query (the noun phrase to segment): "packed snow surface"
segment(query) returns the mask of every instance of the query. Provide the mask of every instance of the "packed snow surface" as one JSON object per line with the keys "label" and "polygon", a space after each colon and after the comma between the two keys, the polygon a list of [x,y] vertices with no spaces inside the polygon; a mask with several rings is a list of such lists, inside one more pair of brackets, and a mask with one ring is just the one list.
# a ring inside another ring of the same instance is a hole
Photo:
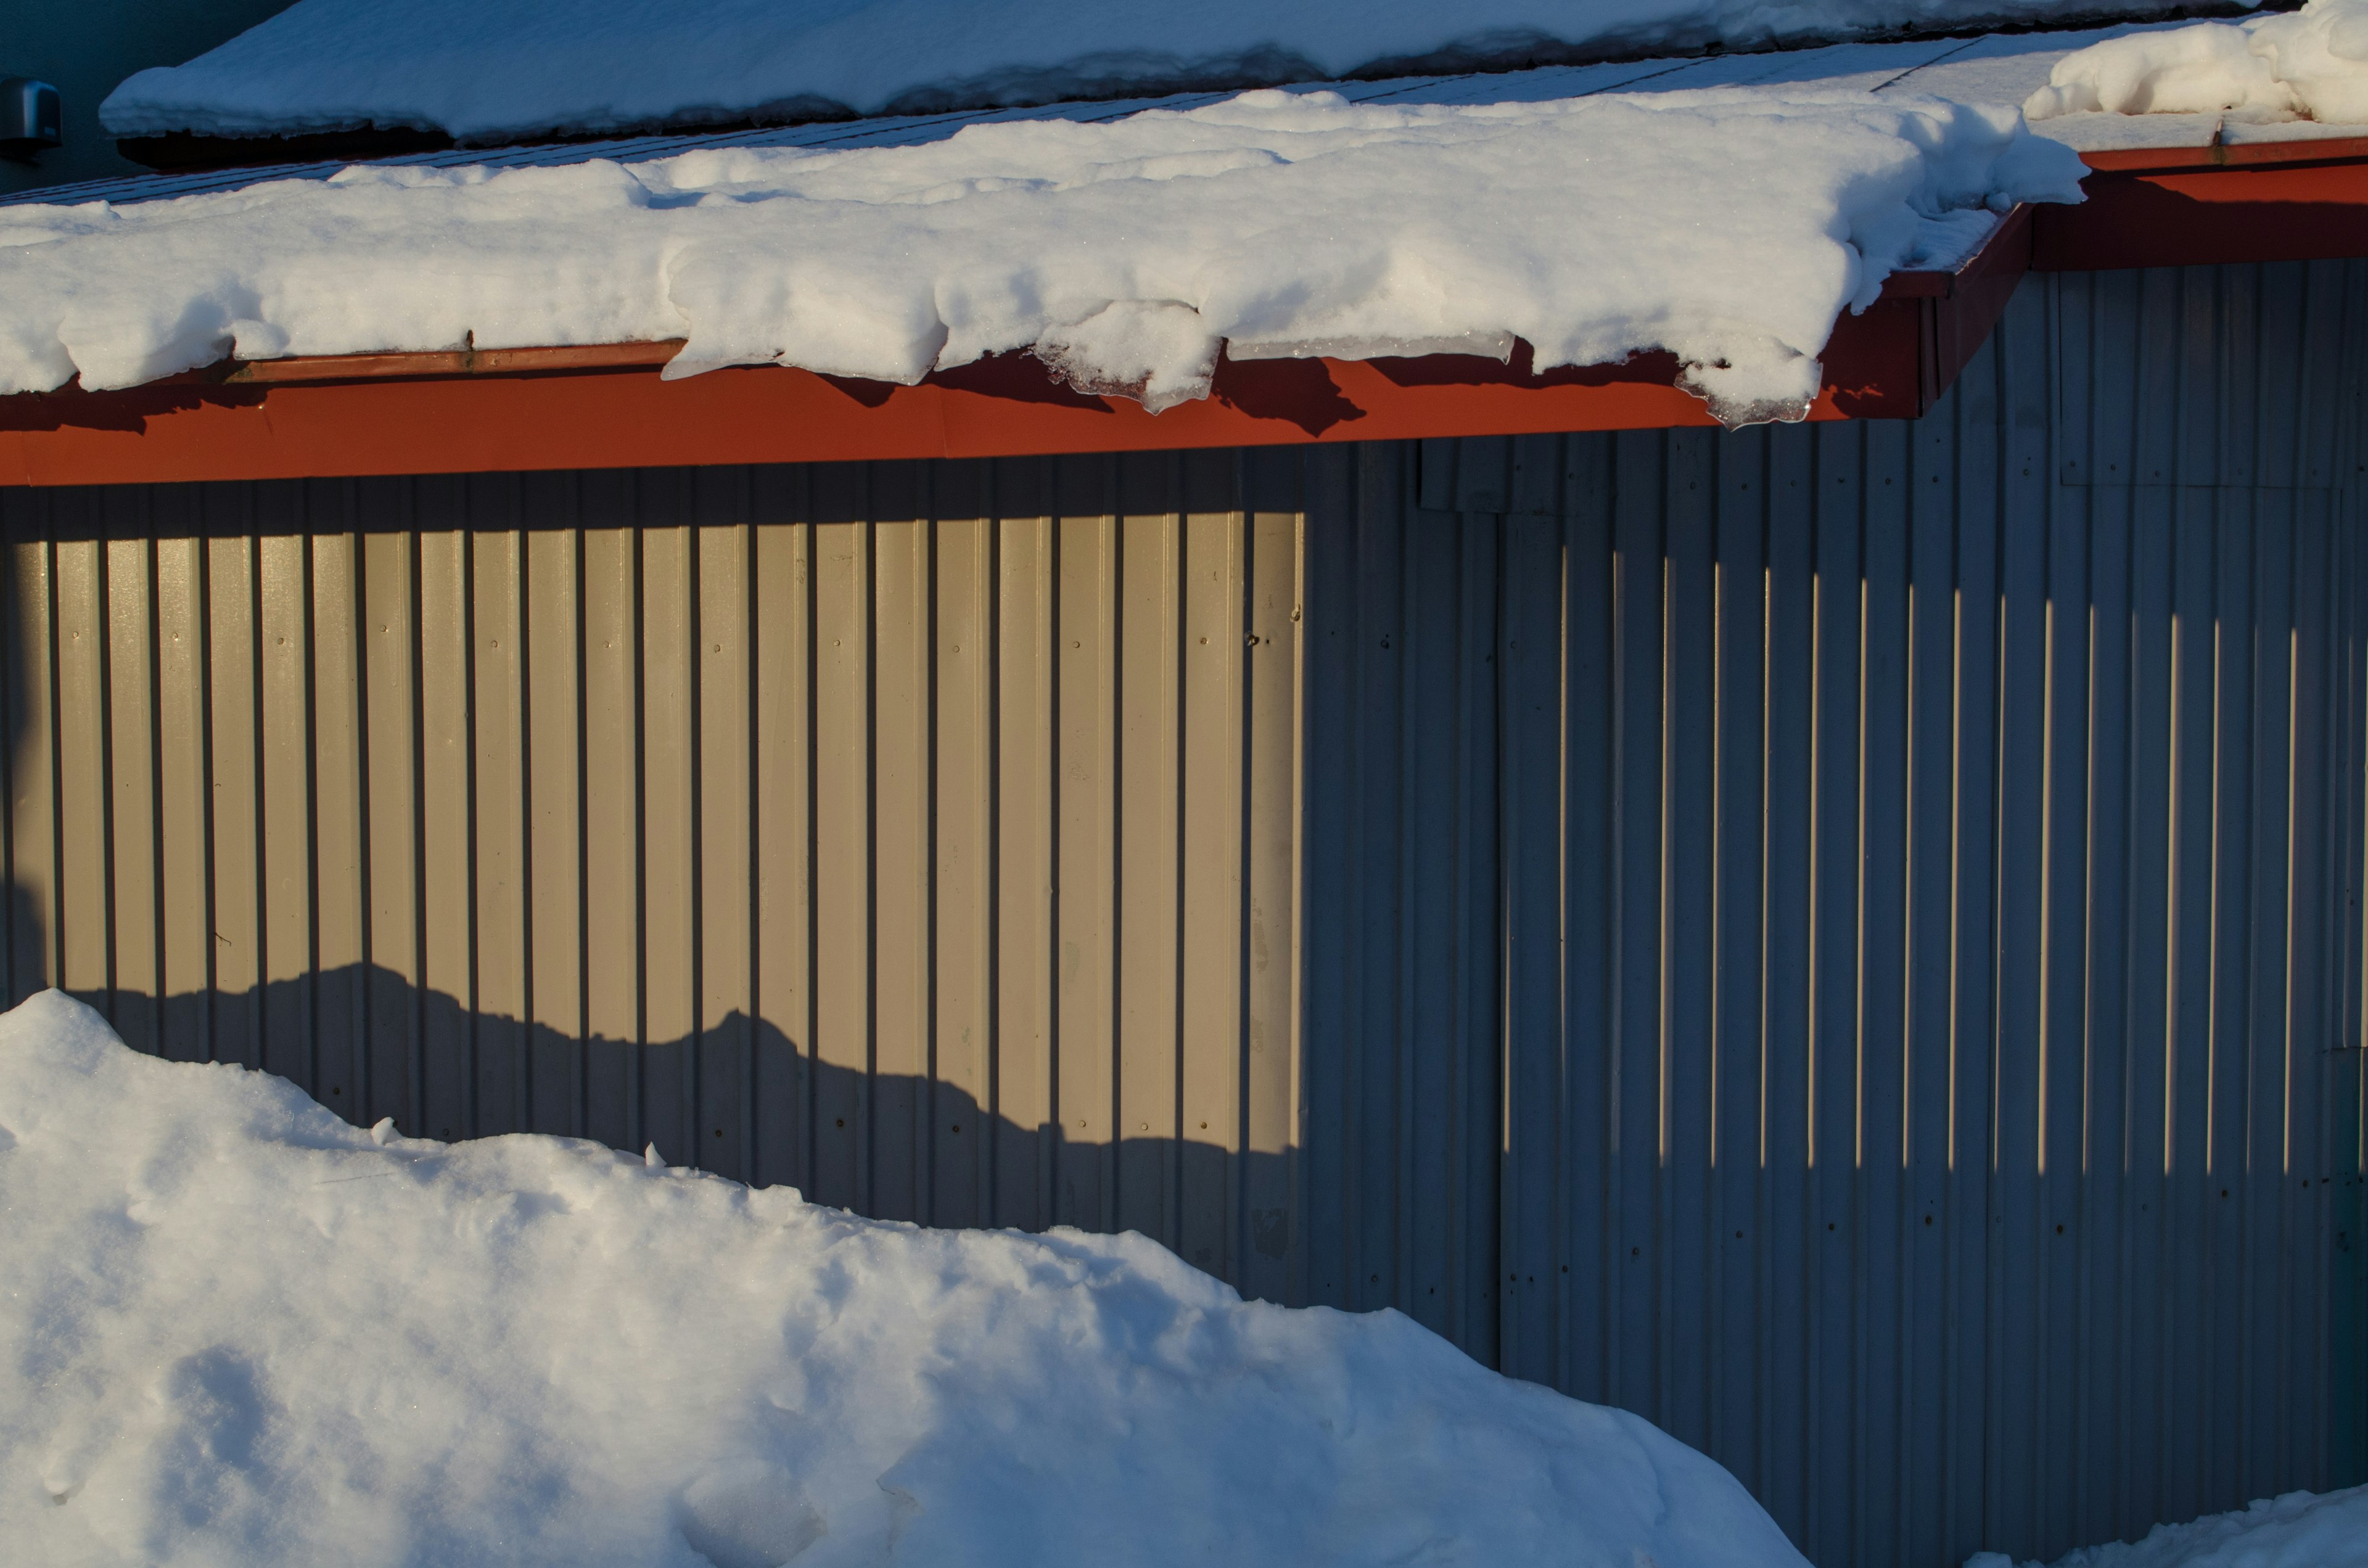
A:
{"label": "packed snow surface", "polygon": [[0,209],[0,392],[132,385],[221,358],[687,339],[667,373],[778,361],[825,373],[903,383],[996,353],[1033,348],[1080,390],[1133,395],[1155,411],[1208,392],[1221,344],[1235,358],[1508,352],[1525,339],[1542,369],[1671,350],[1694,388],[1729,420],[1799,416],[1820,384],[1817,357],[1839,312],[1871,303],[1892,269],[1960,258],[2015,200],[2078,200],[2077,155],[2029,133],[2015,111],[1919,97],[1733,90],[1459,107],[1347,103],[1336,94],[1262,90],[1189,111],[1152,110],[1103,125],[1060,119],[978,124],[932,144],[847,150],[716,147],[655,161],[508,169],[372,166],[167,201]]}
{"label": "packed snow surface", "polygon": [[1344,76],[1393,65],[1506,62],[1607,51],[1841,37],[1901,27],[1963,27],[2009,19],[2168,10],[2173,0],[1464,0],[1450,6],[1421,0],[304,0],[196,61],[132,75],[101,107],[113,135],[283,133],[372,126],[440,131],[463,140],[495,141],[539,133],[1022,103],[1184,86],[1229,87]]}
{"label": "packed snow surface", "polygon": [[[2368,1568],[2368,1486],[2324,1494],[2295,1493],[2253,1503],[2248,1508],[2178,1526],[2158,1526],[2137,1543],[2113,1543],[2075,1551],[2059,1559],[2054,1568]],[[1970,1559],[1965,1568],[2015,1568],[2005,1554],[1983,1553]]]}
{"label": "packed snow surface", "polygon": [[353,1129],[283,1081],[230,1065],[171,1063],[131,1052],[92,1011],[51,992],[0,1017],[0,1534],[13,1561],[252,1567],[470,1562],[707,1568],[882,1564],[1572,1564],[1586,1568],[1806,1568],[1778,1528],[1724,1469],[1642,1420],[1490,1373],[1406,1317],[1252,1304],[1143,1237],[934,1231],[875,1221],[576,1141],[520,1135],[451,1145]]}
{"label": "packed snow surface", "polygon": [[2053,67],[2048,85],[2033,93],[2024,108],[2032,120],[2084,111],[2126,114],[2226,112],[2241,119],[2272,122],[2305,119],[2340,124],[2368,122],[2368,0],[2310,0],[2297,12],[2137,33],[2103,41],[2067,55]]}

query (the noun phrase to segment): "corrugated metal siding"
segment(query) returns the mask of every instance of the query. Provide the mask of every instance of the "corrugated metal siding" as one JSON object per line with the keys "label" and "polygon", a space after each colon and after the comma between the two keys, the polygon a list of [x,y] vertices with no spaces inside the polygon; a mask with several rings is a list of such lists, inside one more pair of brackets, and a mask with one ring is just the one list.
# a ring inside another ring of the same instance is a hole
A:
{"label": "corrugated metal siding", "polygon": [[[1312,821],[1311,928],[1310,1085],[1312,1191],[1334,1158],[1365,1187],[1370,1087],[1406,1040],[1372,1024],[1403,983],[1352,925],[1373,888],[1495,912],[1487,1004],[1450,1031],[1457,1062],[1499,1056],[1505,1159],[1486,1183],[1502,1307],[1463,1335],[1508,1371],[1638,1410],[1734,1468],[1819,1564],[1940,1564],[1987,1547],[2043,1557],[2283,1491],[2365,1479],[2360,1269],[2362,615],[2358,465],[2368,264],[2034,278],[1953,393],[1918,424],[1428,443],[1397,476],[1419,499],[1311,521],[1311,565],[1310,720],[1347,733],[1310,750],[1310,793],[1348,790],[1385,822],[1493,824],[1498,852],[1435,891],[1385,864],[1396,840]],[[1474,689],[1436,667],[1399,694],[1397,627],[1495,608],[1463,656],[1497,665]],[[1392,1278],[1386,1240],[1344,1225],[1338,1271],[1365,1287]],[[1465,757],[1453,777],[1385,766],[1399,751]]]}
{"label": "corrugated metal siding", "polygon": [[1262,1296],[1407,1312],[1506,1370],[1638,1410],[1731,1465],[1823,1568],[1941,1568],[1983,1547],[2040,1556],[2281,1490],[2368,1478],[2359,898],[2368,729],[2359,456],[2368,266],[2337,265],[2034,278],[1944,405],[1921,423],[1094,459],[0,493],[8,541],[9,986],[63,979],[147,1050],[268,1065],[359,1119],[448,1137],[521,1128],[581,1134],[928,1223],[1133,1227]]}
{"label": "corrugated metal siding", "polygon": [[238,1060],[286,1074],[352,1117],[443,1138],[527,1129],[591,1136],[882,1215],[939,1223],[1135,1228],[1267,1295],[1286,1295],[1293,1116],[1300,482],[1296,462],[1223,453],[1053,462],[655,472],[10,493],[11,994],[56,980],[105,1006],[132,1043],[176,1058]]}

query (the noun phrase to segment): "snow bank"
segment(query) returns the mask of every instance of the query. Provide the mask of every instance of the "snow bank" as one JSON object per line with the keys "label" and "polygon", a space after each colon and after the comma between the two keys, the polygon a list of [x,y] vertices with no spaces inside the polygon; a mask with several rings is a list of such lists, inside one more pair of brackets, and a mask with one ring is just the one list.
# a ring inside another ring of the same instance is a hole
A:
{"label": "snow bank", "polygon": [[[2054,1568],[2368,1568],[2368,1486],[2320,1495],[2299,1492],[2254,1503],[2245,1510],[2208,1517],[2180,1526],[2157,1526],[2137,1544],[2113,1543],[2074,1551],[2059,1560]],[[1970,1559],[1965,1568],[2014,1568],[2005,1554],[1982,1553]]]}
{"label": "snow bank", "polygon": [[2077,156],[2026,131],[2013,110],[1848,93],[1717,91],[1473,107],[1349,105],[1334,94],[1265,90],[1188,112],[1151,111],[1106,125],[1052,120],[976,125],[929,145],[848,150],[712,148],[662,160],[504,170],[381,165],[167,201],[0,210],[0,392],[131,385],[223,358],[688,339],[667,373],[777,361],[827,373],[903,383],[998,352],[1034,348],[1083,390],[1134,394],[1155,410],[1207,392],[1221,342],[1236,357],[1508,351],[1524,338],[1541,368],[1616,361],[1636,350],[1670,349],[1723,418],[1797,417],[1818,387],[1817,356],[1839,311],[1871,302],[1890,270],[1962,256],[2014,200],[2078,199]]}
{"label": "snow bank", "polygon": [[2048,82],[2024,106],[2032,120],[2083,111],[2127,114],[2231,112],[2256,120],[2313,119],[2341,124],[2368,123],[2368,0],[2310,0],[2297,12],[2131,35],[2101,42],[2066,56],[2054,66]]}
{"label": "snow bank", "polygon": [[[1445,7],[1427,0],[1199,0],[1188,7],[1159,0],[304,0],[194,62],[132,75],[101,107],[113,135],[283,133],[377,125],[445,131],[465,141],[491,142],[544,133],[1039,102],[1180,87],[1231,87],[1347,76],[1384,65],[1515,62],[1612,51],[1850,36],[1878,29],[2096,14],[2100,0],[1467,0]],[[2174,0],[2123,0],[2109,8],[2126,15],[2169,9]]]}
{"label": "snow bank", "polygon": [[356,1131],[282,1081],[233,1067],[169,1063],[131,1052],[92,1012],[52,992],[0,1018],[0,1540],[53,1564],[306,1565],[451,1562],[733,1568],[908,1562],[1056,1568],[1065,1564],[1568,1563],[1592,1568],[1806,1568],[1774,1525],[1725,1470],[1643,1421],[1491,1374],[1405,1317],[1254,1305],[1142,1237],[936,1232],[877,1222],[568,1140],[517,1136],[451,1145]]}

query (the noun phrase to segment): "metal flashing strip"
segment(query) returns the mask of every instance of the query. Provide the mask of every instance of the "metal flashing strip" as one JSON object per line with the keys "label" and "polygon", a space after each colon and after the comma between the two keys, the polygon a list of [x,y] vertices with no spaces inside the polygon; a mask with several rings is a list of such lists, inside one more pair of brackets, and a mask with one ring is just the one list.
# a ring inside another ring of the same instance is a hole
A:
{"label": "metal flashing strip", "polygon": [[2113,150],[2082,154],[2093,172],[2084,183],[2085,202],[2035,212],[2032,269],[2046,272],[2368,257],[2368,138],[2308,138],[2281,142],[2215,142],[2202,147]]}

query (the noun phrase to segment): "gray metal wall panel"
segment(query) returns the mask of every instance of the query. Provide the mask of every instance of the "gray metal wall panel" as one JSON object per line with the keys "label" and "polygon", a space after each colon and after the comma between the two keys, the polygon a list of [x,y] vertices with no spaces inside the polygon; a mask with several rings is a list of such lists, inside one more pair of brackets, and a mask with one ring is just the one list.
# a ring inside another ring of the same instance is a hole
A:
{"label": "gray metal wall panel", "polygon": [[1409,1313],[1507,1371],[1639,1411],[1733,1467],[1821,1568],[2051,1554],[2273,1492],[2368,1475],[2361,884],[2368,845],[2368,552],[2360,546],[2368,266],[2321,264],[2032,278],[1953,392],[1923,422],[1099,458],[5,493],[10,994],[62,979],[147,1050],[270,1066],[358,1119],[448,1137],[520,1128],[585,1135],[925,1223],[1134,1227],[1257,1295]]}
{"label": "gray metal wall panel", "polygon": [[[1950,1562],[1986,1546],[2044,1556],[2278,1491],[2361,1479],[2359,960],[2360,779],[2358,489],[2332,483],[2356,468],[2368,267],[2345,264],[2033,278],[1954,392],[1918,426],[1566,438],[1600,501],[1566,496],[1553,521],[1512,510],[1507,442],[1425,442],[1420,486],[1526,564],[1508,575],[1499,640],[1507,877],[1559,877],[1574,915],[1557,928],[1519,892],[1504,902],[1508,1110],[1502,1268],[1507,1369],[1636,1407],[1736,1468],[1818,1562]],[[1543,677],[1520,648],[1559,592],[1559,733],[1533,717]],[[1524,950],[1556,938],[1565,953],[1561,994],[1530,981]],[[1573,1217],[1558,1232],[1540,1217],[1548,1193]],[[1562,835],[1558,867],[1521,849]],[[1619,518],[1606,566],[1598,506]],[[1606,636],[1621,676],[1600,696]]]}

